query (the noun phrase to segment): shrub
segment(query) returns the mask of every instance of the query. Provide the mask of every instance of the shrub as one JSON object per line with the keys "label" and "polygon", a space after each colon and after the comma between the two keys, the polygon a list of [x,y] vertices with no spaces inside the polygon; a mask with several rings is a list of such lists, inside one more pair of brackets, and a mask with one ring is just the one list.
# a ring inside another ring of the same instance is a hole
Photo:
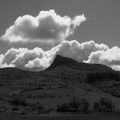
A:
{"label": "shrub", "polygon": [[73,97],[68,104],[70,110],[73,111],[78,111],[78,109],[81,104],[81,102],[79,98],[77,97]]}
{"label": "shrub", "polygon": [[24,97],[25,96],[19,95],[14,95],[12,98],[12,100],[10,100],[10,103],[15,106],[27,106],[27,103]]}
{"label": "shrub", "polygon": [[19,111],[19,108],[18,107],[14,107],[13,106],[12,111]]}
{"label": "shrub", "polygon": [[94,105],[94,111],[100,112],[99,111],[99,107],[100,109],[99,104],[100,103],[95,102]]}
{"label": "shrub", "polygon": [[99,101],[100,102],[95,102],[94,105],[94,110],[98,112],[112,112],[115,107],[115,106],[110,98],[106,97],[101,97]]}
{"label": "shrub", "polygon": [[88,101],[86,100],[88,99],[82,98],[80,103],[81,103],[79,107],[80,111],[84,113],[87,113],[88,111],[88,109],[90,105]]}
{"label": "shrub", "polygon": [[69,109],[69,107],[67,103],[65,103],[61,105],[57,105],[57,110],[55,111],[62,112],[67,112]]}
{"label": "shrub", "polygon": [[84,98],[80,99],[79,97],[74,97],[67,103],[65,103],[61,105],[57,105],[57,111],[64,112],[76,112],[81,111],[79,112],[87,113],[88,111],[89,106],[89,102]]}
{"label": "shrub", "polygon": [[93,73],[90,73],[87,75],[86,82],[91,84],[92,83],[98,82],[106,80],[111,80],[120,81],[120,77],[118,76],[120,76],[119,72],[97,72]]}
{"label": "shrub", "polygon": [[8,108],[7,108],[4,106],[0,106],[0,114],[6,112]]}
{"label": "shrub", "polygon": [[44,113],[48,110],[45,110],[45,109],[42,104],[41,104],[37,102],[38,103],[29,103],[30,111],[33,112],[34,112],[34,111],[38,113],[39,114]]}

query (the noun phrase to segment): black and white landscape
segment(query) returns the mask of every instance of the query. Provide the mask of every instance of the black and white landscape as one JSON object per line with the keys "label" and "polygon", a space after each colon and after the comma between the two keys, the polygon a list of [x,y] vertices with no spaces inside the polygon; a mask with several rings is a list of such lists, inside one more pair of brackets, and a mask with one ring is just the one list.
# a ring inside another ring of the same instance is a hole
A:
{"label": "black and white landscape", "polygon": [[18,119],[27,120],[25,119],[34,120],[39,120],[43,119],[48,120],[80,120],[119,120],[120,118],[120,44],[120,26],[120,18],[119,14],[120,8],[120,2],[117,0],[64,0],[10,0],[1,0],[0,3],[0,120],[11,120]]}
{"label": "black and white landscape", "polygon": [[0,69],[0,115],[13,115],[17,116],[21,115],[26,116],[24,115],[30,116],[46,115],[65,114],[77,114],[82,115],[99,114],[110,113],[114,113],[119,114],[120,106],[120,102],[119,104],[120,98],[120,72],[117,72],[106,66],[98,64],[93,64],[79,63],[72,59],[64,57],[58,55],[53,62],[49,68],[43,71],[39,72],[24,71],[16,68],[4,68]]}

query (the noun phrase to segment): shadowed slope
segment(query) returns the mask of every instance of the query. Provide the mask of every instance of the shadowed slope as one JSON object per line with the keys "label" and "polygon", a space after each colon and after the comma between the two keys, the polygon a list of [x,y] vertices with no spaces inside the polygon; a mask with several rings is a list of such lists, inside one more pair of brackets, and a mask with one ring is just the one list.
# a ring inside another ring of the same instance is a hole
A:
{"label": "shadowed slope", "polygon": [[59,56],[61,55],[57,55],[54,61],[48,69],[45,70],[49,70],[56,69],[59,67],[66,67],[74,69],[81,71],[91,72],[95,71],[94,72],[102,71],[100,72],[104,71],[102,72],[107,71],[115,71],[110,68],[104,65],[98,64],[89,64],[80,62],[80,63],[70,58]]}

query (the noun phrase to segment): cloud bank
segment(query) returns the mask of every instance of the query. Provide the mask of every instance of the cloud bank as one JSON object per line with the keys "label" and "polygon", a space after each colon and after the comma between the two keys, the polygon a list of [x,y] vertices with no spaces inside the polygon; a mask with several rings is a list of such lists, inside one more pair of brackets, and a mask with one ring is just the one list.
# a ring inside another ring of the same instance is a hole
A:
{"label": "cloud bank", "polygon": [[97,63],[106,65],[116,70],[120,70],[120,48],[116,46],[114,47],[113,47],[105,51],[100,51],[92,52],[89,57],[87,61],[85,62],[90,63],[96,64]]}
{"label": "cloud bank", "polygon": [[12,42],[23,42],[21,43],[30,42],[34,42],[51,43],[59,43],[71,34],[75,33],[74,32],[74,29],[78,26],[83,22],[87,19],[86,18],[83,14],[81,15],[76,16],[73,18],[72,18],[68,16],[63,16],[63,17],[59,15],[54,11],[56,10],[51,10],[47,11],[40,11],[40,13],[35,17],[31,15],[25,15],[21,17],[21,16],[17,18],[13,25],[8,28],[5,33],[1,38],[2,40]]}
{"label": "cloud bank", "polygon": [[30,70],[37,70],[41,71],[44,70],[51,65],[56,55],[62,55],[62,56],[71,58],[79,62],[83,62],[95,64],[101,64],[106,65],[116,70],[120,70],[120,49],[119,47],[115,47],[109,48],[107,45],[103,44],[98,44],[93,41],[91,41],[80,43],[78,41],[74,40],[70,41],[63,41],[58,45],[54,47],[49,50],[45,51],[41,48],[39,48],[37,47],[31,50],[30,50],[26,48],[22,48],[16,49],[18,48],[12,48],[8,50],[5,54],[1,54],[0,57],[0,68],[7,67],[16,67],[21,69]]}
{"label": "cloud bank", "polygon": [[[20,48],[18,49],[12,48],[6,52],[7,53],[1,55],[0,60],[0,67],[4,67],[6,66],[11,67],[16,67],[21,69],[34,70],[40,70],[40,71],[45,69],[50,66],[54,59],[56,55],[61,55],[65,57],[69,57],[79,62],[83,62],[88,60],[89,58],[90,59],[91,54],[99,51],[104,52],[104,51],[108,51],[108,46],[107,46],[103,44],[98,44],[93,41],[91,41],[83,43],[79,43],[78,41],[74,40],[72,41],[63,41],[58,45],[54,47],[47,51],[45,51],[42,49],[37,47],[32,50],[30,50],[26,48]],[[89,61],[89,63],[93,63],[90,60]]]}
{"label": "cloud bank", "polygon": [[50,11],[42,11],[35,17],[34,17],[30,15],[25,15],[21,17],[18,17],[14,24],[8,28],[5,32],[5,34],[1,36],[2,41],[8,41],[11,43],[34,43],[38,42],[40,44],[45,43],[43,44],[48,44],[50,43],[55,44],[54,47],[50,48],[49,49],[45,51],[44,48],[36,47],[34,49],[22,48],[12,48],[6,51],[6,53],[0,54],[0,68],[9,67],[16,67],[21,69],[30,70],[36,70],[40,71],[44,70],[52,64],[56,55],[62,55],[62,56],[71,58],[79,62],[83,62],[95,64],[103,64],[108,66],[116,70],[120,70],[120,48],[116,46],[110,48],[106,45],[102,43],[100,44],[94,42],[93,40],[81,43],[80,44],[77,40],[73,40],[69,41],[65,39],[71,34],[73,34],[76,27],[80,26],[80,24],[86,20],[85,16],[83,15],[79,15],[72,18],[68,16],[63,16],[63,17],[59,15],[53,10],[48,10]]}

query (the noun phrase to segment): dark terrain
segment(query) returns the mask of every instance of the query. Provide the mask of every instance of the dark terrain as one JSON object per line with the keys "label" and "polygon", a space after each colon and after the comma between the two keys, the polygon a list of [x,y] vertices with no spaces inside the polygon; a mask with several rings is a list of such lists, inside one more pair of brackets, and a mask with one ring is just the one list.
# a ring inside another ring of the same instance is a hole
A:
{"label": "dark terrain", "polygon": [[[66,58],[58,55],[55,59],[51,66],[44,71],[39,72],[29,71],[25,71],[15,68],[6,68],[0,69],[0,112],[1,116],[5,114],[10,115],[37,115],[46,114],[67,113],[76,112],[80,114],[96,113],[96,114],[108,112],[112,112],[112,113],[120,111],[120,72],[112,70],[112,69],[106,66],[98,64],[93,64],[79,63],[69,58]],[[95,107],[95,103],[99,103],[100,99],[104,100],[109,102],[104,102],[105,105]],[[109,103],[114,105],[114,109],[105,107]],[[77,108],[75,107],[75,103],[76,104],[81,107]],[[81,100],[81,103],[77,102]],[[87,107],[82,106],[88,106]]]}

